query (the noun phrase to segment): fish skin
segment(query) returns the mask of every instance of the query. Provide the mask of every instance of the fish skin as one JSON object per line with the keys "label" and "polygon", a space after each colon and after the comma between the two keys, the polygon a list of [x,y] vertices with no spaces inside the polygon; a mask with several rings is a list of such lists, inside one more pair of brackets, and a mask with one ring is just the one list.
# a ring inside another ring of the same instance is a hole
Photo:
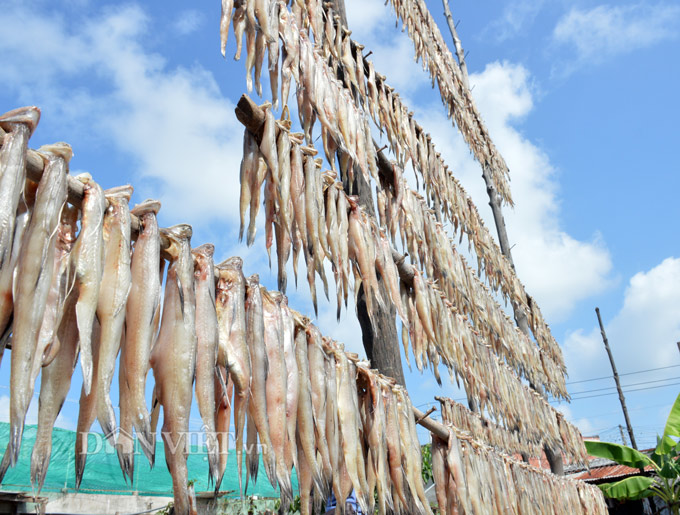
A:
{"label": "fish skin", "polygon": [[97,417],[104,433],[115,443],[116,418],[109,394],[124,329],[126,305],[132,282],[130,248],[130,228],[131,218],[128,204],[133,191],[132,186],[124,186],[103,192],[109,204],[104,217],[104,249],[105,261],[103,270],[97,307],[97,315],[101,328],[97,373],[93,378],[93,387],[96,392],[96,409]]}
{"label": "fish skin", "polygon": [[284,452],[285,462],[289,475],[297,459],[296,446],[296,432],[299,394],[300,386],[295,348],[295,322],[286,297],[282,296],[280,311],[282,323],[282,339],[285,365],[287,374],[286,389],[286,431],[287,437],[285,441]]}
{"label": "fish skin", "polygon": [[262,97],[261,74],[264,61],[265,50],[267,49],[267,45],[266,38],[262,32],[258,31],[255,37],[255,45],[254,68],[254,78],[255,88],[258,96]]}
{"label": "fish skin", "polygon": [[[13,291],[12,293],[14,271],[19,257],[22,241],[31,217],[37,188],[37,184],[26,179],[26,185],[23,200],[20,204],[17,212],[14,230],[14,236],[10,261],[8,266],[0,274],[0,362],[12,331],[13,306]],[[32,198],[27,198],[28,188],[32,186]]]}
{"label": "fish skin", "polygon": [[[342,285],[345,307],[347,306],[349,291],[349,255],[348,238],[342,237],[338,237],[338,265],[342,278]],[[337,209],[338,231],[339,236],[348,234],[349,226],[349,221],[348,217],[349,205],[346,196],[342,190],[337,197]]]}
{"label": "fish skin", "polygon": [[104,261],[103,222],[106,205],[106,201],[102,188],[87,174],[82,174],[76,177],[84,186],[84,196],[81,207],[81,229],[73,249],[73,260],[75,268],[75,281],[79,291],[79,296],[76,308],[79,331],[81,367],[83,371],[83,382],[86,394],[90,392],[93,376],[93,362],[90,338],[92,327],[96,312]]}
{"label": "fish skin", "polygon": [[246,281],[242,271],[243,263],[240,257],[232,257],[217,265],[218,280],[216,292],[216,304],[218,324],[218,361],[220,365],[227,368],[235,391],[233,408],[234,414],[235,436],[237,462],[239,471],[239,486],[242,493],[242,458],[246,416],[251,390],[251,357],[247,342],[246,307]]}
{"label": "fish skin", "polygon": [[[74,288],[64,302],[63,312],[56,331],[55,338],[59,342],[54,359],[42,369],[39,403],[38,422],[36,437],[31,456],[31,483],[35,489],[36,485],[38,494],[43,486],[49,464],[52,447],[52,431],[57,418],[70,389],[72,376],[74,371],[78,355],[78,334],[75,307],[78,291]],[[72,229],[75,236],[75,225]]]}
{"label": "fish skin", "polygon": [[385,406],[386,420],[386,439],[388,454],[389,472],[394,493],[393,496],[395,508],[399,501],[405,509],[408,505],[404,491],[402,467],[402,457],[401,448],[399,444],[400,438],[396,400],[389,385],[382,386],[382,393]]}
{"label": "fish skin", "polygon": [[[308,467],[310,475],[316,488],[327,496],[327,486],[321,474],[316,457],[315,432],[311,393],[312,389],[310,378],[306,332],[303,326],[297,327],[294,341],[299,387],[297,411],[298,464]],[[304,464],[302,464],[300,453],[304,453]]]}
{"label": "fish skin", "polygon": [[[254,24],[250,22],[250,13],[252,9],[253,2],[243,1],[247,7],[246,10],[245,32],[246,38],[246,57],[245,61],[246,73],[246,85],[248,93],[252,93],[253,85],[253,72],[255,65],[258,33]],[[240,48],[237,52],[237,55],[240,55]]]}
{"label": "fish skin", "polygon": [[264,328],[264,340],[269,368],[269,373],[266,380],[267,416],[272,446],[272,453],[275,457],[276,469],[276,477],[280,493],[282,510],[284,514],[293,499],[291,480],[285,462],[285,441],[287,437],[286,414],[287,372],[282,339],[283,327],[280,308],[281,296],[280,292],[269,292],[261,287],[263,304]]}
{"label": "fish skin", "polygon": [[[248,425],[249,432],[251,421],[255,424],[262,446],[263,459],[266,474],[272,486],[276,487],[277,481],[275,456],[273,450],[267,413],[266,381],[269,374],[269,366],[264,337],[265,331],[263,313],[263,302],[259,284],[259,277],[256,273],[246,279],[246,336],[251,362],[251,400],[248,405],[249,420]],[[254,482],[258,476],[256,466],[260,464],[256,460],[251,462],[250,475]],[[249,433],[248,444],[251,444]]]}
{"label": "fish skin", "polygon": [[21,240],[14,244],[17,211],[26,179],[26,157],[29,139],[38,124],[41,110],[36,107],[24,107],[6,113],[0,116],[0,127],[7,131],[0,152],[0,284],[3,285],[0,301],[0,335],[4,334],[10,322],[13,308],[12,294],[11,292],[15,261],[12,263],[12,256],[17,258]]}
{"label": "fish skin", "polygon": [[257,173],[252,175],[251,178],[252,182],[250,186],[251,197],[250,201],[249,222],[247,233],[247,245],[250,246],[254,243],[256,231],[256,218],[260,206],[261,188],[267,174],[268,168],[264,157],[260,155],[257,162],[258,164]]}
{"label": "fish skin", "polygon": [[150,355],[158,328],[160,309],[161,283],[158,271],[161,267],[160,250],[160,235],[156,216],[161,207],[159,201],[148,200],[132,208],[131,212],[137,216],[140,222],[140,230],[135,243],[130,265],[132,282],[125,309],[126,332],[121,347],[119,378],[120,432],[117,445],[117,451],[122,470],[132,479],[134,463],[134,448],[131,437],[134,426],[143,450],[152,468],[155,460],[155,431],[151,431],[150,415],[146,403],[145,393],[147,376],[150,366]]}
{"label": "fish skin", "polygon": [[279,102],[279,88],[278,84],[279,78],[279,55],[280,51],[278,39],[279,31],[279,1],[271,1],[270,6],[269,20],[270,24],[269,30],[271,34],[276,36],[274,41],[269,40],[267,45],[268,49],[268,66],[273,108],[278,110]]}
{"label": "fish skin", "polygon": [[325,474],[329,484],[337,494],[341,491],[340,468],[343,461],[340,448],[340,435],[337,404],[337,373],[334,359],[329,358],[325,360],[325,375],[324,377],[326,388],[325,432],[323,436],[327,444],[328,452],[328,462],[323,464]]}
{"label": "fish skin", "polygon": [[266,38],[267,43],[276,41],[276,37],[271,31],[271,24],[269,19],[272,0],[254,0],[254,14],[257,20],[258,26]]}
{"label": "fish skin", "polygon": [[437,436],[432,434],[431,454],[432,460],[432,472],[438,506],[441,513],[448,514],[447,489],[446,450],[446,443]]}
{"label": "fish skin", "polygon": [[311,515],[311,492],[314,484],[313,481],[313,473],[307,458],[307,454],[303,450],[304,445],[301,441],[301,437],[298,433],[296,440],[297,448],[297,460],[298,466],[297,471],[300,495],[299,510],[301,515]]}
{"label": "fish skin", "polygon": [[265,122],[264,122],[262,139],[260,143],[260,150],[266,162],[272,177],[275,186],[277,190],[280,188],[276,132],[276,121],[273,114],[270,102],[266,102],[261,106],[265,113]]}
{"label": "fish skin", "polygon": [[[76,429],[75,462],[75,486],[77,491],[80,488],[85,468],[88,452],[88,437],[90,429],[96,418],[96,390],[86,393],[83,385],[81,388],[78,417]],[[98,364],[97,358],[99,353],[101,331],[99,321],[95,318],[93,322],[91,338],[91,348],[94,361],[93,366],[95,374]],[[77,300],[76,302],[76,324],[77,322]]]}
{"label": "fish skin", "polygon": [[335,397],[331,392],[327,393],[326,357],[321,345],[321,336],[319,331],[312,323],[307,323],[305,330],[307,342],[307,353],[309,364],[308,372],[311,389],[312,412],[316,437],[316,445],[320,455],[319,467],[325,477],[326,483],[330,485],[333,469],[329,449],[330,443],[327,439],[327,402],[334,401]]}
{"label": "fish skin", "polygon": [[[291,156],[290,160],[291,172],[291,180],[290,184],[291,198],[293,205],[293,215],[296,234],[301,245],[305,250],[307,247],[307,236],[306,223],[305,202],[304,191],[305,193],[303,162],[302,151],[299,144],[293,144],[291,147]],[[296,287],[297,285],[297,262],[294,255],[294,259],[293,266],[295,275]],[[294,253],[295,251],[296,239],[294,236]]]}
{"label": "fish skin", "polygon": [[234,29],[234,36],[236,39],[237,50],[234,56],[234,60],[240,60],[241,53],[242,51],[243,35],[246,29],[247,20],[246,15],[246,4],[245,0],[235,0],[235,10],[233,15],[232,22]]}
{"label": "fish skin", "polygon": [[180,513],[195,513],[192,488],[188,488],[187,456],[189,423],[197,344],[194,281],[194,269],[190,245],[192,230],[189,225],[179,225],[163,231],[171,243],[168,253],[172,258],[167,274],[164,306],[159,335],[152,351],[150,360],[155,380],[155,396],[164,411],[162,434],[165,447],[166,463],[173,479],[174,507]]}
{"label": "fish skin", "polygon": [[14,312],[11,359],[10,388],[10,436],[0,475],[4,475],[6,459],[12,467],[17,463],[21,443],[25,418],[34,390],[31,371],[36,360],[42,361],[42,354],[36,354],[40,329],[52,280],[57,228],[60,220],[60,213],[67,196],[67,163],[72,155],[71,148],[64,143],[44,147],[45,170],[37,190],[33,214],[26,230],[15,270],[13,286]]}
{"label": "fish skin", "polygon": [[258,162],[259,150],[257,142],[251,133],[246,129],[244,130],[243,151],[243,155],[240,167],[240,191],[239,208],[240,216],[239,241],[242,241],[245,224],[245,215],[246,211],[250,205],[252,194],[251,187],[253,183],[252,175],[258,173]]}
{"label": "fish skin", "polygon": [[226,58],[226,46],[227,42],[234,4],[234,0],[222,0],[221,3],[220,30],[220,45],[222,56]]}
{"label": "fish skin", "polygon": [[359,445],[358,422],[357,418],[358,406],[352,394],[352,389],[356,394],[356,378],[352,376],[349,363],[345,353],[337,350],[334,353],[337,376],[336,375],[338,419],[342,442],[342,451],[344,458],[344,464],[362,510],[368,513],[368,504],[364,487],[360,479],[359,468],[362,464],[359,460],[360,455],[357,451]]}
{"label": "fish skin", "polygon": [[62,210],[58,229],[52,283],[48,296],[46,312],[41,326],[38,349],[43,349],[41,361],[35,359],[33,369],[33,381],[37,378],[40,368],[49,365],[58,352],[60,343],[56,336],[64,310],[64,303],[71,285],[70,274],[70,254],[76,238],[78,211],[73,205],[65,204]]}
{"label": "fish skin", "polygon": [[203,422],[209,466],[209,482],[216,481],[219,476],[219,452],[215,425],[216,407],[215,379],[218,353],[218,323],[216,311],[215,290],[215,269],[213,259],[215,248],[213,244],[204,244],[192,250],[194,262],[194,279],[196,299],[196,331],[197,343],[195,377],[195,392],[200,415]]}
{"label": "fish skin", "polygon": [[[229,435],[229,431],[232,407],[232,400],[234,385],[225,367],[218,365],[214,380],[215,404],[216,408],[215,417],[215,426],[219,450],[219,466],[217,479],[215,483],[215,491],[218,492],[226,469],[228,455]],[[239,467],[239,479],[241,476],[241,467]]]}

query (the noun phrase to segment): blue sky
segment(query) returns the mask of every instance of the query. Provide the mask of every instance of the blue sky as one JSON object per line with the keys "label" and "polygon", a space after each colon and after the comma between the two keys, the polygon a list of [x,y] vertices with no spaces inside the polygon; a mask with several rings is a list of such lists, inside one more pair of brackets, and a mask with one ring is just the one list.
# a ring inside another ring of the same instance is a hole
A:
{"label": "blue sky", "polygon": [[[677,95],[680,9],[675,2],[632,2],[609,4],[587,1],[516,1],[475,2],[453,2],[452,9],[467,56],[472,92],[494,140],[509,165],[516,208],[505,212],[519,276],[541,307],[565,353],[570,381],[582,381],[612,374],[598,333],[594,307],[601,309],[620,374],[680,365],[680,248],[678,242],[680,168],[678,164],[680,101]],[[195,243],[214,242],[218,259],[237,254],[244,257],[246,273],[258,272],[266,285],[275,289],[276,274],[269,271],[260,229],[255,245],[249,249],[237,242],[238,169],[243,131],[232,110],[245,88],[245,63],[231,60],[236,47],[231,33],[225,61],[219,53],[219,2],[93,2],[73,0],[57,3],[4,1],[0,14],[4,34],[0,44],[0,111],[34,103],[42,109],[42,120],[30,143],[33,148],[62,139],[73,146],[72,172],[89,171],[105,188],[129,182],[135,186],[134,203],[150,196],[162,200],[160,224],[192,223]],[[413,47],[407,36],[395,27],[393,12],[379,0],[346,0],[352,36],[371,50],[375,66],[397,88],[477,205],[494,232],[479,167],[444,112],[437,92],[429,87],[428,76],[413,60]],[[651,447],[680,388],[676,385],[628,393],[627,400],[640,445]],[[574,401],[560,407],[585,433],[620,440],[617,425],[624,423],[615,394]],[[337,325],[334,305],[323,300],[318,322],[323,331],[363,354],[352,307]],[[446,380],[440,391],[430,374],[406,373],[414,404],[426,406],[437,395],[460,396]],[[679,382],[661,380],[680,376],[680,366],[622,377],[629,390]],[[9,358],[0,369],[0,416],[8,417]],[[312,311],[306,286],[289,290],[290,306],[311,315]],[[569,384],[571,394],[613,386],[612,379]],[[66,402],[60,425],[75,428],[77,402]],[[438,1],[428,3],[448,43],[449,38]],[[77,369],[69,399],[77,401],[81,387]],[[28,420],[35,421],[36,401]],[[191,423],[200,428],[197,411]],[[610,389],[580,395],[610,393]]]}

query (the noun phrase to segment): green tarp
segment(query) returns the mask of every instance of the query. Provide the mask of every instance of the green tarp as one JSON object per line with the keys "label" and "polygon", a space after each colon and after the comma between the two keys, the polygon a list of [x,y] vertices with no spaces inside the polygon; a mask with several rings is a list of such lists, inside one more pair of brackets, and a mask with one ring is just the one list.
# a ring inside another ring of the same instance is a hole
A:
{"label": "green tarp", "polygon": [[[163,442],[158,441],[156,445],[156,466],[151,469],[137,442],[136,447],[134,478],[132,486],[124,481],[115,449],[101,434],[90,434],[88,441],[88,455],[80,493],[128,494],[172,496],[171,478],[165,463]],[[58,492],[75,491],[75,431],[54,428],[53,434],[52,454],[43,492]],[[30,471],[31,454],[36,435],[36,426],[26,425],[24,432],[19,461],[15,467],[8,470],[2,483],[2,490],[31,492]],[[214,485],[208,485],[208,464],[205,449],[198,445],[193,445],[188,457],[188,479],[194,481],[195,492],[214,490]],[[228,496],[236,498],[239,494],[237,465],[235,450],[230,450],[226,470],[220,489],[228,492]],[[256,485],[249,483],[247,494],[263,497],[278,497],[278,492],[272,488],[266,477],[260,455],[259,477]],[[0,423],[0,451],[6,448],[9,437],[9,423]],[[293,488],[297,491],[297,478],[293,470]],[[244,463],[244,485],[246,468]]]}

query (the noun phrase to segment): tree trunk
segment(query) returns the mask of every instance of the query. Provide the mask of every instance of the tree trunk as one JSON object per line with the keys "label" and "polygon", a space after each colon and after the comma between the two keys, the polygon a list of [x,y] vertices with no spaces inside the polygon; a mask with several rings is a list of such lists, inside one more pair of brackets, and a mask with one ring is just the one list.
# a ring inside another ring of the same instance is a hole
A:
{"label": "tree trunk", "polygon": [[[368,312],[363,285],[359,289],[356,307],[357,315],[362,331],[362,341],[367,357],[371,362],[372,366],[385,375],[393,378],[400,384],[405,386],[405,382],[399,349],[399,345],[396,328],[396,310],[390,303],[386,303],[385,309],[381,309],[378,303],[374,301],[372,314]],[[350,184],[348,176],[342,178],[346,193],[356,195],[360,198],[358,203],[374,221],[376,217],[370,185],[366,182],[360,169],[355,165],[354,170],[354,181]],[[333,0],[329,3],[340,18],[342,25],[347,29],[347,21],[344,0]],[[390,298],[383,280],[380,276],[378,282],[379,292],[383,299]]]}

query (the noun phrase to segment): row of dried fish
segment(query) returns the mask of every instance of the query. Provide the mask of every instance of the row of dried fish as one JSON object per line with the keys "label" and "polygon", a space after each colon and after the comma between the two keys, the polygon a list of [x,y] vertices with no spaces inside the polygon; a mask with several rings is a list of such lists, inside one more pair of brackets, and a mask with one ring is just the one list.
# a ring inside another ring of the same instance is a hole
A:
{"label": "row of dried fish", "polygon": [[[266,45],[268,38],[280,34],[284,56],[282,88],[282,100],[286,103],[291,78],[295,78],[298,83],[297,95],[299,112],[307,143],[311,145],[311,129],[317,116],[321,122],[321,133],[326,156],[335,171],[336,154],[339,149],[340,168],[351,176],[353,172],[352,163],[356,163],[368,179],[368,173],[377,178],[376,155],[366,117],[353,101],[348,91],[322,57],[324,47],[328,55],[336,54],[342,63],[348,85],[359,84],[358,88],[368,92],[369,105],[381,107],[368,110],[375,116],[377,110],[391,141],[408,140],[411,154],[423,172],[426,184],[437,181],[430,180],[434,170],[441,169],[442,165],[430,141],[426,147],[416,134],[415,121],[388,88],[370,72],[372,65],[368,60],[369,74],[363,75],[364,65],[360,50],[355,50],[356,58],[352,54],[352,43],[347,32],[334,23],[331,15],[327,15],[323,32],[325,45],[315,49],[304,31],[297,29],[300,23],[313,26],[314,20],[300,3],[294,3],[292,13],[282,4],[272,1],[256,8],[254,0],[238,4],[232,18],[230,9],[223,9],[222,32],[224,46],[230,19],[239,38],[245,28],[248,42],[255,42],[247,47],[247,82],[251,90],[251,68],[254,72],[256,89],[261,92],[259,77],[264,58],[264,49],[268,48],[273,100],[276,105],[278,97],[278,44],[275,40]],[[564,369],[561,352],[544,321],[536,304],[527,305],[527,295],[508,261],[502,255],[473,206],[465,208],[466,219],[458,218],[471,237],[480,260],[480,271],[483,265],[492,287],[503,292],[512,303],[527,314],[533,331],[540,346],[555,363],[545,365],[549,369]],[[448,185],[462,195],[456,199],[459,206],[472,206],[469,198],[455,188],[456,182],[442,180],[442,185]],[[420,138],[424,138],[424,131],[420,130]],[[395,182],[399,181],[399,175],[395,173]],[[439,174],[448,179],[451,174]]]}
{"label": "row of dried fish", "polygon": [[235,58],[240,58],[244,31],[246,36],[246,81],[248,92],[252,91],[253,85],[260,96],[262,91],[260,80],[266,49],[273,105],[277,108],[279,101],[279,35],[282,40],[283,60],[281,64],[281,97],[284,108],[286,106],[292,78],[296,80],[298,110],[307,143],[311,144],[313,126],[317,118],[321,123],[321,132],[327,156],[334,156],[337,148],[344,150],[368,178],[369,173],[377,178],[376,157],[368,121],[353,101],[349,93],[335,77],[305,32],[300,29],[293,16],[282,0],[248,0],[236,4],[233,12],[231,6],[223,6],[221,27],[222,47],[224,53],[230,22],[233,26],[237,41],[237,53]]}
{"label": "row of dried fish", "polygon": [[[560,349],[552,337],[535,303],[530,308],[527,304],[527,295],[511,264],[503,255],[500,249],[481,219],[476,207],[436,150],[431,138],[415,120],[412,113],[402,102],[397,92],[385,83],[385,77],[374,71],[372,62],[364,59],[361,54],[362,46],[350,40],[348,32],[342,29],[331,8],[324,10],[326,23],[322,37],[322,48],[325,56],[333,56],[335,64],[341,68],[346,87],[358,94],[354,97],[362,102],[379,128],[385,130],[393,152],[403,168],[410,157],[414,169],[421,174],[424,187],[430,200],[429,208],[438,220],[441,215],[468,236],[469,243],[474,247],[478,260],[478,270],[483,270],[492,289],[501,293],[527,315],[541,347],[563,368],[563,361]],[[394,181],[399,181],[403,174],[399,168],[395,166]],[[344,34],[343,39],[337,38],[337,34]],[[392,185],[394,191],[399,191],[396,185]]]}
{"label": "row of dried fish", "polygon": [[483,444],[460,431],[453,426],[449,426],[449,434],[447,443],[433,434],[431,451],[433,476],[439,512],[443,514],[556,514],[566,513],[575,514],[606,514],[607,510],[602,493],[596,486],[554,475],[514,459]]}
{"label": "row of dried fish", "polygon": [[[244,155],[241,168],[241,194],[240,199],[241,237],[245,229],[246,212],[249,207],[248,244],[254,242],[256,217],[259,207],[261,186],[265,184],[266,246],[269,253],[276,237],[280,289],[285,291],[287,283],[286,266],[292,250],[294,271],[297,279],[298,256],[303,251],[308,268],[308,279],[315,308],[317,304],[314,269],[320,275],[328,297],[328,283],[323,266],[324,259],[331,254],[337,288],[339,314],[343,297],[348,301],[349,263],[344,237],[349,229],[348,217],[337,210],[347,210],[351,201],[338,193],[343,189],[335,180],[335,172],[314,173],[321,165],[321,159],[311,159],[316,152],[312,147],[301,146],[302,134],[289,134],[290,120],[276,121],[271,110],[267,106],[262,139],[259,145],[249,132],[244,134]],[[533,343],[515,327],[476,276],[466,265],[441,227],[428,212],[421,198],[407,187],[405,180],[400,178],[396,196],[388,189],[378,193],[379,217],[392,237],[401,228],[402,241],[413,257],[417,256],[428,276],[437,280],[450,300],[454,298],[472,320],[477,331],[494,343],[496,350],[521,374],[535,384],[544,385],[548,391],[566,398],[564,371],[548,356],[542,355]],[[384,230],[367,240],[369,244],[379,242],[382,248],[370,251],[382,256],[379,266],[392,268],[390,244],[384,240]],[[397,280],[389,283],[393,286],[392,299],[398,298],[399,284]],[[342,237],[335,233],[340,229]]]}
{"label": "row of dried fish", "polygon": [[[315,276],[319,274],[326,286],[324,262],[327,258],[332,265],[338,293],[338,308],[349,293],[350,266],[354,276],[354,293],[360,283],[365,287],[367,304],[391,302],[402,320],[402,339],[407,357],[409,341],[419,370],[430,364],[438,381],[440,359],[448,367],[451,375],[463,380],[466,390],[507,427],[536,432],[535,438],[545,437],[558,444],[562,442],[553,409],[537,394],[524,385],[510,368],[502,362],[468,321],[454,307],[443,292],[415,268],[411,267],[412,280],[407,285],[400,277],[387,236],[367,216],[352,196],[347,196],[331,171],[320,172],[320,162],[313,157],[313,149],[299,146],[303,136],[288,133],[286,123],[276,122],[270,108],[266,107],[262,140],[259,145],[253,135],[246,130],[244,134],[244,157],[241,169],[241,197],[251,201],[241,203],[242,225],[249,207],[251,228],[248,235],[253,235],[259,202],[259,192],[264,186],[266,246],[270,249],[275,235],[280,284],[285,284],[285,266],[293,249],[293,268],[297,276],[297,255],[303,251],[307,267],[307,276],[312,297],[316,301]],[[389,299],[382,298],[377,289],[379,275],[384,280]],[[565,450],[577,457],[581,452],[576,447]],[[278,163],[276,170],[267,164],[272,162]]]}
{"label": "row of dried fish", "polygon": [[[284,295],[261,288],[256,275],[244,279],[240,257],[213,264],[214,246],[207,244],[191,250],[191,227],[186,224],[159,230],[156,217],[161,204],[151,200],[129,210],[130,185],[105,191],[88,176],[77,177],[86,187],[80,210],[65,203],[70,148],[64,144],[41,148],[45,168],[37,190],[24,176],[28,137],[37,122],[38,110],[27,109],[0,117],[0,125],[10,130],[0,151],[1,179],[13,178],[28,213],[27,231],[9,243],[21,247],[14,277],[13,326],[7,331],[13,348],[10,380],[11,436],[0,474],[4,475],[20,445],[26,409],[37,377],[42,370],[37,435],[31,459],[31,480],[40,490],[49,465],[52,429],[69,390],[79,353],[84,376],[77,427],[76,452],[76,484],[80,485],[86,465],[88,432],[96,419],[117,451],[124,477],[134,477],[133,427],[152,466],[154,462],[156,430],[162,406],[166,462],[172,475],[176,511],[187,514],[196,508],[191,488],[187,486],[186,447],[189,443],[189,418],[194,389],[206,436],[210,477],[219,485],[226,466],[228,434],[233,406],[239,474],[245,436],[247,481],[258,479],[258,436],[268,479],[280,491],[284,508],[292,501],[291,470],[297,467],[305,512],[309,512],[312,497],[319,506],[332,490],[340,503],[354,489],[364,510],[373,509],[375,489],[381,514],[388,509],[401,513],[429,512],[420,473],[421,455],[407,392],[343,351],[342,346],[323,337],[309,321],[289,309]],[[120,433],[109,392],[114,371],[119,361]],[[149,367],[155,380],[151,413],[143,395]],[[133,213],[140,225],[133,245],[130,227]],[[26,317],[37,322],[33,337],[22,324]],[[161,281],[166,262],[165,293],[161,308]],[[37,283],[36,294],[23,285]],[[56,270],[50,279],[43,277],[47,270]]]}
{"label": "row of dried fish", "polygon": [[[554,442],[549,442],[545,439],[543,434],[533,434],[521,433],[517,430],[510,430],[498,425],[479,414],[472,411],[465,406],[451,399],[440,397],[436,397],[440,404],[441,417],[443,422],[469,434],[475,439],[510,455],[519,454],[530,457],[540,457],[546,444],[554,446]],[[576,458],[582,460],[587,459],[584,447],[580,442],[582,438],[572,425],[565,424],[563,415],[557,411],[555,415],[560,431],[561,438],[567,440],[568,444],[562,442],[558,443],[560,448],[574,448],[579,450],[580,454]],[[587,464],[587,460],[582,463]]]}
{"label": "row of dried fish", "polygon": [[507,164],[493,143],[469,90],[464,84],[460,68],[445,43],[437,25],[423,0],[410,1],[392,0],[390,2],[398,18],[402,20],[404,28],[413,42],[416,58],[422,61],[423,68],[429,71],[433,87],[436,81],[440,92],[441,99],[448,111],[448,116],[454,120],[475,157],[483,167],[488,168],[493,183],[497,192],[506,203],[513,205],[508,182],[509,174]]}
{"label": "row of dried fish", "polygon": [[[457,252],[455,243],[449,239],[442,225],[435,218],[420,195],[409,188],[404,177],[398,178],[395,172],[395,181],[399,181],[398,187],[385,189],[378,192],[378,218],[381,225],[392,238],[399,232],[403,248],[407,249],[413,262],[418,262],[429,278],[435,281],[439,287],[456,306],[473,321],[475,329],[487,341],[491,343],[499,356],[503,356],[511,366],[535,385],[541,385],[554,395],[566,398],[565,369],[559,353],[559,360],[553,359],[554,353],[548,353],[539,347],[518,329],[496,301],[475,272],[469,267],[461,254]],[[551,345],[560,349],[549,332]]]}

